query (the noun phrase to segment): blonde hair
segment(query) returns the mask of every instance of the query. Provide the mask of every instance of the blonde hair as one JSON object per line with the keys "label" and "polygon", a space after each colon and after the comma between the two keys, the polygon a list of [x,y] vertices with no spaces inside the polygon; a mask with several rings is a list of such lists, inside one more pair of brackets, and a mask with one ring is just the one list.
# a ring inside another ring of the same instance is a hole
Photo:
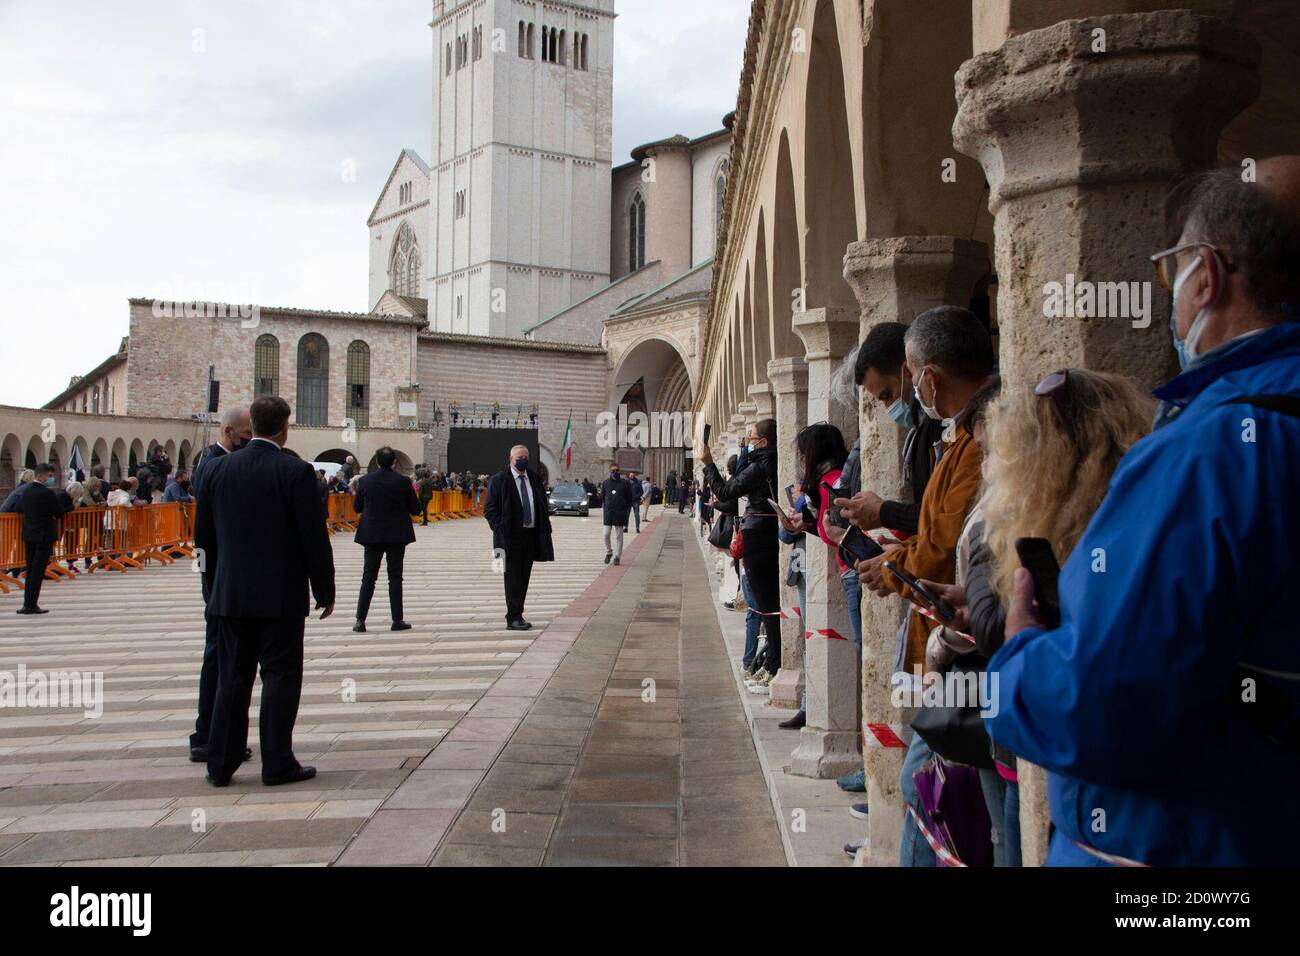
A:
{"label": "blonde hair", "polygon": [[993,586],[1004,600],[1011,594],[1013,575],[1020,563],[1013,544],[1019,537],[1042,537],[1048,540],[1062,566],[1106,494],[1110,479],[1121,458],[1149,431],[1153,404],[1126,376],[1070,368],[1065,383],[1055,395],[1038,396],[1030,386],[1004,395],[988,415],[985,457],[987,489],[982,503],[986,530],[985,538],[994,562]]}

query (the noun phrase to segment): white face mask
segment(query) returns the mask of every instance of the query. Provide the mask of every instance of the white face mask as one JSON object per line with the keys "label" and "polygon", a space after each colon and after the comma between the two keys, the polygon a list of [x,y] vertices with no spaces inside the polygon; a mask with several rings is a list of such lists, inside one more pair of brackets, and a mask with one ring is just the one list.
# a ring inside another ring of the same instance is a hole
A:
{"label": "white face mask", "polygon": [[1198,311],[1184,339],[1178,340],[1176,325],[1176,304],[1179,291],[1186,280],[1203,261],[1199,255],[1176,278],[1171,292],[1173,317],[1171,321],[1176,349],[1179,353],[1180,364],[1184,365],[1194,359],[1200,354],[1196,346],[1203,334],[1211,314],[1212,303]]}
{"label": "white face mask", "polygon": [[928,371],[928,368],[924,367],[913,386],[913,390],[917,401],[921,406],[927,417],[933,420],[939,420],[943,417],[935,407],[926,404],[922,398],[919,389],[919,384]]}

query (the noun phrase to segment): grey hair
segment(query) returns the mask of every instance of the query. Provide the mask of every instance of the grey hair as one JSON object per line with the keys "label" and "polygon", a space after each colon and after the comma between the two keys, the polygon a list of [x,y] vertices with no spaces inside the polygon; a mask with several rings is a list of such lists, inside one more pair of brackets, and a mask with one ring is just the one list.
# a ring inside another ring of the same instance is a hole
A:
{"label": "grey hair", "polygon": [[839,404],[848,408],[857,409],[859,404],[858,387],[855,380],[855,371],[857,358],[860,346],[855,346],[851,352],[847,355],[832,375],[830,383],[830,397]]}
{"label": "grey hair", "polygon": [[977,316],[966,308],[945,305],[932,308],[916,317],[909,326],[904,341],[918,365],[935,365],[948,374],[967,381],[984,380],[994,369],[994,359],[991,340],[988,332]]}
{"label": "grey hair", "polygon": [[1183,234],[1190,239],[1211,243],[1241,273],[1248,295],[1258,309],[1267,315],[1275,313],[1280,320],[1280,304],[1300,296],[1300,281],[1295,270],[1300,256],[1300,220],[1270,198],[1258,184],[1245,182],[1238,171],[1219,169],[1200,174],[1189,183]]}
{"label": "grey hair", "polygon": [[239,424],[243,415],[248,413],[248,408],[245,406],[233,406],[224,412],[221,419],[220,426],[223,430],[227,428],[236,428]]}

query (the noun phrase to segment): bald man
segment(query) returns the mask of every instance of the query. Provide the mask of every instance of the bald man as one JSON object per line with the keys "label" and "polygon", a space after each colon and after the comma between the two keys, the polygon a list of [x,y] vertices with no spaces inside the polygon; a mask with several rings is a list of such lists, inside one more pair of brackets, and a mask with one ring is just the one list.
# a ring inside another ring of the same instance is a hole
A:
{"label": "bald man", "polygon": [[522,631],[533,626],[522,617],[532,568],[534,561],[554,561],[554,552],[545,490],[537,474],[529,469],[529,448],[517,444],[511,449],[506,469],[493,476],[489,483],[484,515],[493,533],[494,559],[504,559],[504,582],[507,629]]}

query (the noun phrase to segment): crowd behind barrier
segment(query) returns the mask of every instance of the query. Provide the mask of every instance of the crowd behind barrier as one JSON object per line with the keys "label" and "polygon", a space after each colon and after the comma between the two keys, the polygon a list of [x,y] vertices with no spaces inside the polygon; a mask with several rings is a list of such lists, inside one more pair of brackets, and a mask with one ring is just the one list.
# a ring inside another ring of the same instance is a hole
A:
{"label": "crowd behind barrier", "polygon": [[[77,562],[83,562],[89,574],[99,570],[125,571],[141,569],[150,562],[169,564],[182,557],[193,557],[194,502],[176,502],[145,505],[80,507],[64,516],[45,579],[59,581],[77,576],[70,568]],[[0,594],[22,589],[22,577],[26,562],[26,549],[21,535],[22,515],[18,513],[0,514]],[[470,495],[459,491],[435,492],[426,510],[430,521],[452,520],[476,515]],[[325,507],[328,531],[355,530],[359,519],[351,493],[329,494]]]}

